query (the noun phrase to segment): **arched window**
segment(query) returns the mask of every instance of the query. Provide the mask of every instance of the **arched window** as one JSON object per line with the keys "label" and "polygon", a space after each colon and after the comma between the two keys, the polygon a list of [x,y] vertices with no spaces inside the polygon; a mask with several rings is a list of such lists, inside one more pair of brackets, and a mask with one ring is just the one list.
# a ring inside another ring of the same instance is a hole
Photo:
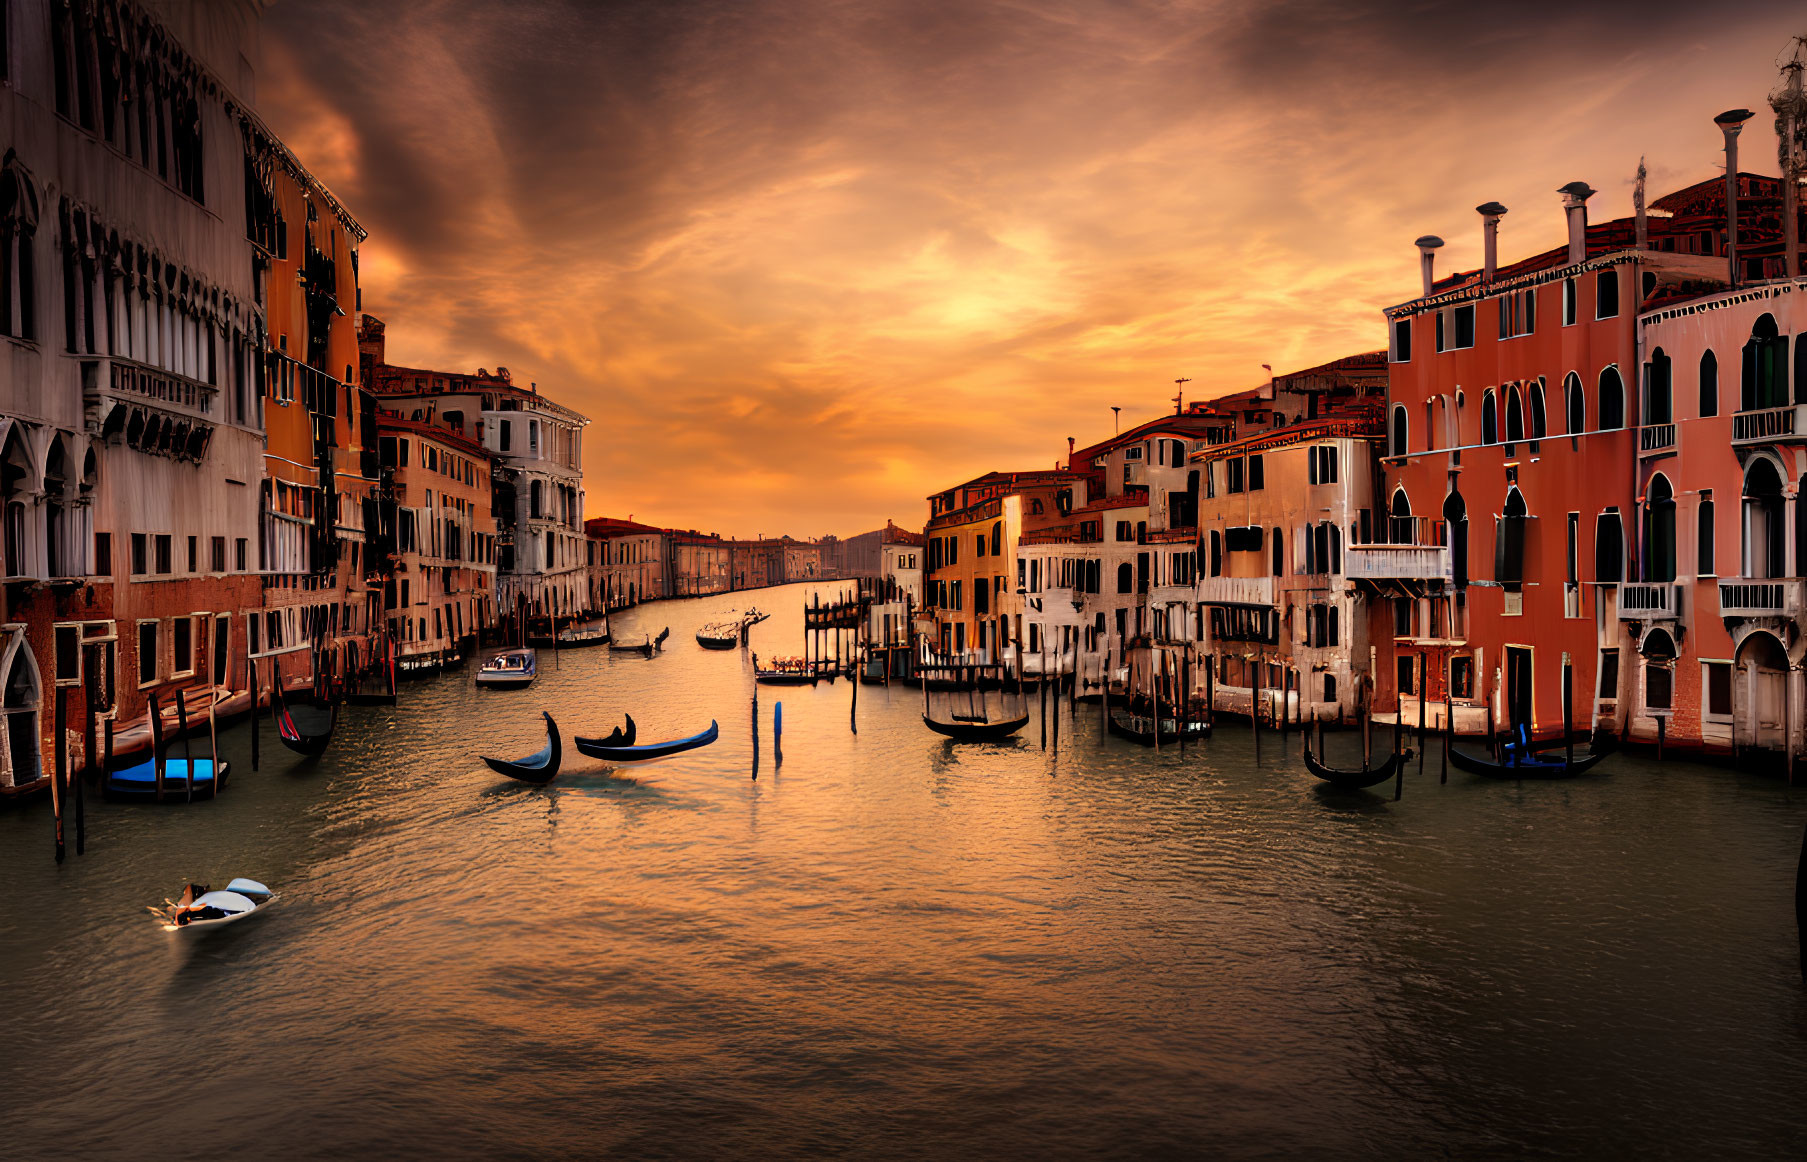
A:
{"label": "arched window", "polygon": [[1408,495],[1403,488],[1394,492],[1390,502],[1388,540],[1390,544],[1415,544],[1412,514]]}
{"label": "arched window", "polygon": [[1524,440],[1526,434],[1524,421],[1522,397],[1518,385],[1514,384],[1506,388],[1505,428],[1506,432],[1506,443],[1511,444]]}
{"label": "arched window", "polygon": [[1760,456],[1752,459],[1745,473],[1743,498],[1744,516],[1743,576],[1770,578],[1784,576],[1785,558],[1784,504],[1781,478],[1772,461]]}
{"label": "arched window", "polygon": [[1527,437],[1534,441],[1543,439],[1547,432],[1544,382],[1541,377],[1531,383],[1529,389],[1529,403],[1527,415]]}
{"label": "arched window", "polygon": [[1616,366],[1609,366],[1600,374],[1598,394],[1598,429],[1604,431],[1618,429],[1624,427],[1624,389],[1622,379]]}
{"label": "arched window", "polygon": [[1000,556],[1002,551],[1002,522],[995,522],[991,530],[989,551],[992,556]]}
{"label": "arched window", "polygon": [[1585,432],[1585,399],[1584,390],[1578,375],[1572,372],[1565,377],[1564,386],[1566,417],[1566,431],[1573,436]]}
{"label": "arched window", "polygon": [[1503,584],[1521,584],[1525,578],[1526,527],[1530,521],[1524,498],[1518,488],[1513,487],[1508,492],[1496,536],[1495,551],[1495,580]]}
{"label": "arched window", "polygon": [[1393,410],[1390,437],[1390,454],[1394,456],[1404,456],[1408,453],[1409,422],[1406,408],[1402,405],[1396,405]]}
{"label": "arched window", "polygon": [[1493,389],[1488,389],[1482,396],[1482,414],[1481,418],[1482,432],[1481,442],[1485,445],[1498,443],[1497,399]]}
{"label": "arched window", "polygon": [[1699,367],[1699,417],[1715,417],[1719,411],[1718,368],[1715,352],[1709,348],[1701,356]]}
{"label": "arched window", "polygon": [[34,238],[39,216],[38,200],[31,177],[15,162],[0,169],[0,333],[24,339],[36,339]]}
{"label": "arched window", "polygon": [[1669,582],[1675,579],[1677,568],[1676,555],[1676,507],[1672,489],[1666,477],[1659,472],[1651,481],[1647,490],[1644,518],[1644,580],[1650,582]]}
{"label": "arched window", "polygon": [[1643,424],[1668,424],[1673,422],[1673,405],[1671,360],[1660,347],[1654,350],[1650,359],[1645,366],[1645,391]]}
{"label": "arched window", "polygon": [[1468,525],[1466,514],[1465,500],[1458,491],[1452,490],[1446,498],[1442,511],[1446,527],[1446,535],[1451,554],[1452,584],[1459,587],[1466,586],[1468,578]]}
{"label": "arched window", "polygon": [[1753,327],[1752,334],[1743,349],[1743,363],[1741,409],[1747,411],[1781,407],[1790,403],[1787,379],[1789,339],[1779,334],[1775,316],[1766,313],[1759,318]]}
{"label": "arched window", "polygon": [[43,776],[39,739],[40,682],[35,659],[28,645],[21,639],[10,660],[3,686],[5,729],[3,737],[5,752],[0,772],[11,787],[22,787],[33,783]]}

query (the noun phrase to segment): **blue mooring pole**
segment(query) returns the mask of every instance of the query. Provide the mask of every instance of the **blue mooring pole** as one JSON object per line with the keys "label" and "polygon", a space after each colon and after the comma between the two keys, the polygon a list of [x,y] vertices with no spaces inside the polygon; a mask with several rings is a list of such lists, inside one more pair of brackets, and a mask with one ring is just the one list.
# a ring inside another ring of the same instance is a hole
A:
{"label": "blue mooring pole", "polygon": [[776,766],[782,766],[782,701],[774,703],[774,757]]}

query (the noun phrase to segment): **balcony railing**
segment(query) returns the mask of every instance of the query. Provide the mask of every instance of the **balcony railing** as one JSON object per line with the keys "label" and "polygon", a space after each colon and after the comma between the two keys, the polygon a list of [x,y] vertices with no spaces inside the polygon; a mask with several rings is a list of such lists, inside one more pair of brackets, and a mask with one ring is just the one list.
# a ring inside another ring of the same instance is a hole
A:
{"label": "balcony railing", "polygon": [[[1194,601],[1197,590],[1192,584],[1153,585],[1150,592],[1150,604],[1157,606],[1180,604],[1190,604]],[[1219,577],[1211,580],[1225,580]]]}
{"label": "balcony railing", "polygon": [[1639,446],[1641,454],[1655,454],[1673,451],[1676,446],[1676,425],[1672,423],[1646,424],[1640,429]]}
{"label": "balcony railing", "polygon": [[1450,552],[1446,546],[1434,544],[1351,544],[1344,549],[1342,561],[1344,576],[1350,579],[1374,581],[1395,580],[1453,580]]}
{"label": "balcony railing", "polygon": [[1719,581],[1720,616],[1725,617],[1797,617],[1802,609],[1803,580],[1799,578],[1733,578]]}
{"label": "balcony railing", "polygon": [[1792,443],[1807,442],[1807,417],[1802,416],[1807,410],[1807,403],[1735,413],[1733,417],[1733,446],[1763,443]]}
{"label": "balcony railing", "polygon": [[1216,605],[1254,605],[1271,606],[1275,600],[1275,579],[1270,577],[1237,578],[1233,577],[1206,577],[1200,579],[1195,591],[1189,587],[1179,591],[1186,595],[1179,600],[1192,600],[1191,593],[1196,592],[1198,602]]}
{"label": "balcony railing", "polygon": [[1673,583],[1651,583],[1623,582],[1618,585],[1617,592],[1618,617],[1622,620],[1673,620],[1680,615],[1681,588]]}

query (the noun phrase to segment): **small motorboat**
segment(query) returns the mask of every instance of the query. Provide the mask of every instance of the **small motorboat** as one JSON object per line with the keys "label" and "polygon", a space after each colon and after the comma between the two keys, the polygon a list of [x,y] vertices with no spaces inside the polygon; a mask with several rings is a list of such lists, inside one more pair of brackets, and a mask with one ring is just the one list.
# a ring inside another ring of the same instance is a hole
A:
{"label": "small motorboat", "polygon": [[162,907],[151,906],[147,909],[159,918],[165,931],[197,933],[216,929],[257,914],[275,901],[279,896],[261,883],[245,878],[234,878],[224,890],[212,891],[205,885],[189,883],[178,901],[165,900]]}
{"label": "small motorboat", "polygon": [[531,684],[537,675],[537,652],[530,647],[505,651],[494,655],[479,668],[475,681],[479,687],[494,689],[514,689],[523,688]]}
{"label": "small motorboat", "polygon": [[607,745],[608,740],[578,737],[573,740],[579,753],[615,765],[645,764],[670,758],[711,744],[716,741],[719,733],[718,724],[712,720],[710,727],[704,731],[690,737],[666,742],[637,745]]}
{"label": "small motorboat", "polygon": [[924,714],[923,721],[931,730],[957,741],[970,742],[998,741],[1016,734],[1027,725],[1030,717],[1026,714],[1019,718],[1008,720],[989,720],[981,716],[957,717],[951,721],[941,721]]}
{"label": "small motorboat", "polygon": [[1613,751],[1610,741],[1603,745],[1597,738],[1586,751],[1568,759],[1564,743],[1534,745],[1527,730],[1521,726],[1516,741],[1501,745],[1499,759],[1472,754],[1450,747],[1450,760],[1458,769],[1491,778],[1514,780],[1531,779],[1561,779],[1577,776],[1590,770]]}
{"label": "small motorboat", "polygon": [[[1139,714],[1120,708],[1112,708],[1107,723],[1108,732],[1146,746],[1154,746],[1157,741],[1157,720],[1149,715]],[[1158,741],[1160,745],[1177,745],[1183,737],[1188,741],[1202,741],[1211,737],[1212,727],[1209,721],[1188,719],[1183,722],[1168,714],[1158,720]]]}
{"label": "small motorboat", "polygon": [[530,783],[541,784],[548,782],[558,774],[562,757],[561,739],[555,722],[549,713],[543,712],[547,731],[547,743],[542,749],[529,756],[512,761],[485,756],[479,756],[491,769],[506,776]]}
{"label": "small motorboat", "polygon": [[287,702],[280,679],[276,682],[273,712],[280,741],[291,750],[308,758],[318,758],[330,744],[336,726],[337,706],[329,702],[323,707],[316,706],[301,720],[297,720]]}
{"label": "small motorboat", "polygon": [[609,644],[611,651],[641,653],[649,659],[656,650],[661,650],[669,635],[668,626],[655,636],[647,634],[642,634],[632,638],[611,640]]}
{"label": "small motorboat", "polygon": [[1308,739],[1303,750],[1303,760],[1308,770],[1318,778],[1338,788],[1353,790],[1374,786],[1394,777],[1400,765],[1415,757],[1415,752],[1410,748],[1390,753],[1380,765],[1356,769],[1337,768],[1324,763],[1313,753]]}
{"label": "small motorboat", "polygon": [[819,677],[805,658],[791,656],[772,658],[766,666],[761,667],[755,657],[755,677],[757,682],[770,685],[814,685]]}
{"label": "small motorboat", "polygon": [[743,615],[742,621],[745,626],[751,626],[767,620],[771,614],[759,611],[756,607],[750,607]]}
{"label": "small motorboat", "polygon": [[715,650],[733,650],[739,645],[743,621],[709,623],[697,631],[696,640],[703,648]]}

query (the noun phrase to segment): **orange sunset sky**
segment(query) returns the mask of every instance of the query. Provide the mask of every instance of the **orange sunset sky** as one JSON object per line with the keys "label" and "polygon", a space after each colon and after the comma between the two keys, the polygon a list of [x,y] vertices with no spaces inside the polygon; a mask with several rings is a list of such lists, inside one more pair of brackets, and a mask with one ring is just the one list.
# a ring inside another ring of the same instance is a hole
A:
{"label": "orange sunset sky", "polygon": [[1723,159],[1713,115],[1739,105],[1760,111],[1743,136],[1742,169],[1777,172],[1767,99],[1791,36],[1807,31],[1800,4],[1363,2],[1214,3],[758,0],[616,4],[283,0],[265,15],[261,112],[370,231],[361,260],[365,309],[386,321],[392,362],[459,369],[502,366],[592,417],[584,448],[589,512],[744,536],[853,534],[893,520],[920,528],[928,492],[991,469],[1038,468],[1111,431],[1111,404],[1130,422],[1170,409],[1174,378],[1189,376],[1188,397],[1240,391],[1282,371],[1385,345],[1380,308],[1416,295],[1418,234],[1442,234],[1441,271],[1479,265],[1479,202],[1504,201],[1503,258],[1559,244],[1565,234],[1556,188],[1576,178],[1596,186],[1595,220],[1628,214],[1638,157],[1647,156],[1652,195],[1719,173]]}

